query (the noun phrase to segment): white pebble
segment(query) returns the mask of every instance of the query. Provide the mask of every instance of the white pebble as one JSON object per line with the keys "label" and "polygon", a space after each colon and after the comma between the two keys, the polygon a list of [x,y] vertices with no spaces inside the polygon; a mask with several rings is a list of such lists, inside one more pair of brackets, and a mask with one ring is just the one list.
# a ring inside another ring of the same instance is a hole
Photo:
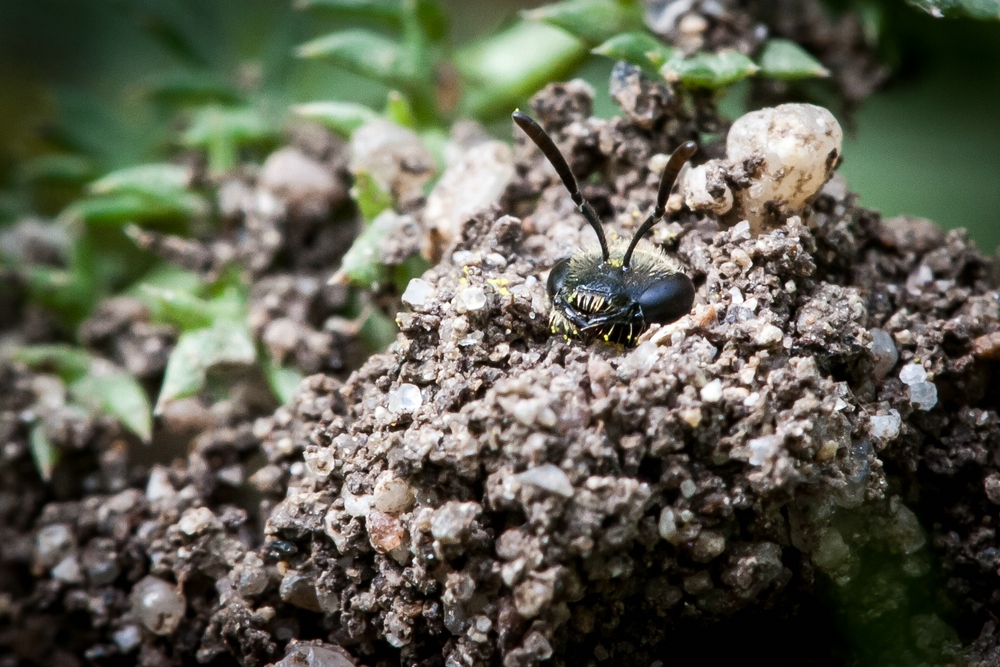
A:
{"label": "white pebble", "polygon": [[199,507],[186,510],[178,522],[178,527],[180,531],[189,536],[195,536],[210,530],[222,528],[222,523],[214,513],[209,509],[205,507]]}
{"label": "white pebble", "polygon": [[676,537],[678,533],[675,515],[671,508],[667,507],[661,511],[658,524],[658,531],[660,535],[664,540],[671,541]]}
{"label": "white pebble", "polygon": [[462,290],[457,294],[458,308],[459,312],[472,312],[480,310],[486,306],[487,300],[486,294],[482,287],[475,286],[471,286]]}
{"label": "white pebble", "polygon": [[920,410],[927,411],[931,410],[937,403],[938,399],[938,394],[936,386],[933,382],[928,382],[916,382],[909,385],[909,392],[910,402]]}
{"label": "white pebble", "polygon": [[903,367],[899,374],[899,378],[904,384],[909,385],[925,382],[927,378],[927,373],[921,364],[911,363]]}
{"label": "white pebble", "polygon": [[388,410],[394,414],[409,413],[415,412],[422,405],[422,396],[418,387],[409,383],[405,383],[389,394]]}
{"label": "white pebble", "polygon": [[901,423],[901,418],[899,413],[894,409],[890,409],[886,415],[874,416],[870,418],[870,432],[872,436],[881,440],[885,441],[894,439],[899,435]]}
{"label": "white pebble", "polygon": [[415,278],[410,280],[405,290],[401,296],[401,299],[404,303],[412,308],[424,306],[434,298],[436,291],[434,287],[429,282],[419,278]]}
{"label": "white pebble", "polygon": [[750,440],[748,444],[751,452],[749,459],[750,465],[757,466],[761,466],[774,457],[778,452],[782,442],[781,436],[775,435],[769,435]]}
{"label": "white pebble", "polygon": [[718,402],[722,397],[722,384],[719,379],[715,379],[705,385],[700,391],[701,399],[706,402],[713,403]]}
{"label": "white pebble", "polygon": [[391,472],[387,471],[380,475],[375,485],[373,493],[373,503],[375,508],[382,512],[389,514],[398,514],[406,511],[412,507],[414,502],[413,490],[405,481],[395,477]]}
{"label": "white pebble", "polygon": [[517,475],[520,482],[534,486],[558,495],[568,498],[572,497],[574,493],[574,488],[567,474],[558,466],[551,464],[543,464],[543,465],[531,468]]}
{"label": "white pebble", "polygon": [[157,577],[149,575],[140,580],[133,588],[131,598],[133,612],[145,627],[156,634],[163,635],[171,634],[178,626],[185,615],[186,603],[183,596],[178,592],[177,587]]}
{"label": "white pebble", "polygon": [[880,329],[874,329],[870,331],[872,342],[868,347],[874,363],[873,373],[876,379],[880,380],[886,376],[892,369],[898,361],[898,351],[895,342],[890,334]]}
{"label": "white pebble", "polygon": [[780,328],[772,324],[765,324],[756,335],[755,338],[756,343],[761,346],[768,346],[782,341],[783,337],[783,333]]}

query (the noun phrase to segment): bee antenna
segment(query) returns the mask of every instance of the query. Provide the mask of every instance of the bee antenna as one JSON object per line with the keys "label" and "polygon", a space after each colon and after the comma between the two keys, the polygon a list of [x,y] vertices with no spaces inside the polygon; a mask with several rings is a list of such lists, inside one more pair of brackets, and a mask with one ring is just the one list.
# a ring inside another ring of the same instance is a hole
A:
{"label": "bee antenna", "polygon": [[565,185],[578,209],[596,233],[599,241],[604,261],[609,260],[609,250],[603,229],[596,213],[590,204],[583,199],[576,180],[565,159],[550,137],[538,123],[528,116],[516,110],[512,115],[513,120],[538,147],[555,169]]}
{"label": "bee antenna", "polygon": [[640,239],[664,216],[667,199],[678,175],[682,167],[693,155],[697,149],[695,141],[687,141],[673,152],[669,159],[661,177],[655,207],[651,214],[634,235],[623,257],[623,268],[629,267],[632,254]]}

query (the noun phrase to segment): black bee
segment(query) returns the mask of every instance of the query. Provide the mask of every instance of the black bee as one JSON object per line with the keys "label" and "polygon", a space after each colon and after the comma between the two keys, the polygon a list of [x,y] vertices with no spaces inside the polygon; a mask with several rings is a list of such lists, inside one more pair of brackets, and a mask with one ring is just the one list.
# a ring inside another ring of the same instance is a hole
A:
{"label": "black bee", "polygon": [[607,240],[596,212],[583,198],[567,162],[546,132],[531,118],[521,112],[513,112],[513,120],[541,150],[556,170],[582,214],[597,234],[600,248],[581,249],[556,264],[550,272],[547,286],[552,305],[550,327],[553,333],[589,341],[599,338],[607,342],[628,346],[634,345],[637,338],[652,323],[669,324],[691,311],[695,290],[690,278],[677,270],[672,261],[656,246],[642,238],[664,215],[669,193],[682,166],[697,150],[696,144],[690,141],[683,144],[671,155],[662,175],[654,209],[629,242],[622,239]]}

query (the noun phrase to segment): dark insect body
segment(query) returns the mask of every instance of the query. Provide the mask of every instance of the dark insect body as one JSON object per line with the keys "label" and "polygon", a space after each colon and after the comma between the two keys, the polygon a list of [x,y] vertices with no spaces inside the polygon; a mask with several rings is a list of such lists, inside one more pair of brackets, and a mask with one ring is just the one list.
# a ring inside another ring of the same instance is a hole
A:
{"label": "dark insect body", "polygon": [[683,144],[671,155],[661,178],[654,210],[629,241],[613,238],[609,244],[595,210],[583,198],[567,162],[546,132],[527,115],[515,111],[513,120],[541,150],[556,170],[578,208],[597,235],[600,248],[582,249],[557,263],[550,272],[547,285],[551,303],[550,328],[553,333],[590,342],[596,339],[631,347],[649,325],[655,323],[668,324],[690,312],[694,299],[694,285],[658,247],[641,238],[664,216],[667,198],[682,166],[696,152],[696,144],[690,141]]}

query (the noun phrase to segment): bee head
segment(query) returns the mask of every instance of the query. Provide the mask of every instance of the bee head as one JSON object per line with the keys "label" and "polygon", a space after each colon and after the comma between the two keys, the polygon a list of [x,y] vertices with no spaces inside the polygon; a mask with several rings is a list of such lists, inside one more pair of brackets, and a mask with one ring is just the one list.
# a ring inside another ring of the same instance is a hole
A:
{"label": "bee head", "polygon": [[579,250],[570,257],[559,261],[550,272],[547,287],[552,304],[550,327],[554,333],[586,340],[597,339],[630,346],[650,323],[669,323],[689,312],[694,302],[694,284],[660,250],[641,238],[664,216],[667,198],[682,166],[696,152],[696,144],[689,140],[673,152],[663,172],[654,209],[629,242],[614,240],[609,244],[596,213],[580,194],[577,182],[563,156],[545,131],[528,116],[516,111],[512,119],[542,151],[558,173],[578,208],[597,235],[600,248]]}

